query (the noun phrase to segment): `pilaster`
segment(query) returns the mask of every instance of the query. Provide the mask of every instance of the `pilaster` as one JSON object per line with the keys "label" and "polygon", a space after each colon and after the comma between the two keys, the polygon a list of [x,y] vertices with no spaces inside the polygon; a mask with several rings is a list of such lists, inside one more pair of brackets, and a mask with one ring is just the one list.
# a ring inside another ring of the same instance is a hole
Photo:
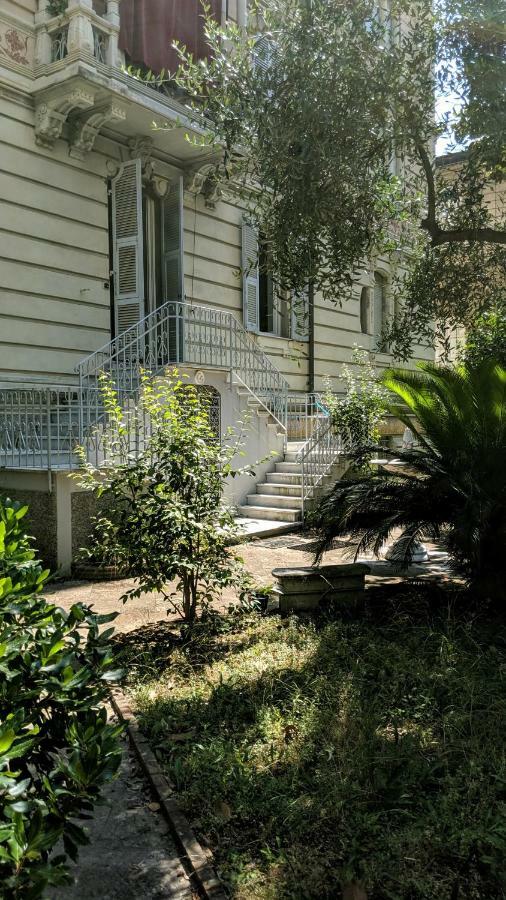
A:
{"label": "pilaster", "polygon": [[68,44],[68,50],[69,54],[73,52],[85,52],[94,55],[94,38],[92,24],[89,14],[92,9],[92,0],[69,0],[67,11],[69,19]]}

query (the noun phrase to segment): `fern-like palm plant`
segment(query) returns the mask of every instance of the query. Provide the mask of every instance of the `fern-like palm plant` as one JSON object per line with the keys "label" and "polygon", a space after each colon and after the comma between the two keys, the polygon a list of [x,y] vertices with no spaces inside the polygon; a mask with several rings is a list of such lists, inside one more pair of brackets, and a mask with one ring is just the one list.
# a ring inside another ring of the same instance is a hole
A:
{"label": "fern-like palm plant", "polygon": [[419,445],[416,449],[381,452],[382,456],[397,459],[399,464],[337,483],[321,505],[314,523],[321,534],[317,552],[318,559],[338,536],[349,535],[358,541],[357,555],[371,548],[377,555],[385,541],[394,535],[403,565],[410,561],[415,540],[424,539],[438,540],[449,553],[456,569],[481,591],[504,593],[502,568],[506,546],[506,369],[489,360],[476,367],[440,367],[430,363],[420,364],[418,371],[390,370],[382,380],[394,396],[388,410],[412,429]]}

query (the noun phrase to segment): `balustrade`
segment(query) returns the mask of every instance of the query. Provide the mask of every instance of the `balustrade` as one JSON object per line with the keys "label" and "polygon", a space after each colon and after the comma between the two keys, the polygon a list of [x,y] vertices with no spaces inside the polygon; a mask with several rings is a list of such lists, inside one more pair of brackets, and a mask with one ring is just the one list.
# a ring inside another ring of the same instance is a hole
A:
{"label": "balustrade", "polygon": [[62,15],[54,16],[48,11],[47,0],[39,0],[39,7],[35,17],[36,31],[35,64],[39,67],[62,61],[67,57],[73,58],[80,55],[88,55],[96,59],[97,63],[119,68],[124,64],[124,56],[118,48],[118,42],[120,25],[119,0],[68,0],[68,4]]}

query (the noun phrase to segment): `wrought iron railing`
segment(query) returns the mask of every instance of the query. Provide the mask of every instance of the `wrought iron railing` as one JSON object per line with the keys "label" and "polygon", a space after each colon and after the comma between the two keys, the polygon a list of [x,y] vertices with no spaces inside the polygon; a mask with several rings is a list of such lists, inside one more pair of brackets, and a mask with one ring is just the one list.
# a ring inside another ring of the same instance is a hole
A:
{"label": "wrought iron railing", "polygon": [[100,371],[108,374],[118,389],[135,397],[138,390],[141,368],[155,375],[161,373],[169,366],[187,365],[217,368],[230,371],[269,412],[282,428],[286,430],[288,383],[231,313],[216,309],[179,301],[168,301],[109,343],[82,361],[78,367],[82,389],[95,388]]}
{"label": "wrought iron railing", "polygon": [[307,506],[307,502],[313,498],[325,479],[331,472],[332,468],[338,460],[346,451],[345,445],[342,436],[335,431],[335,427],[330,416],[322,418],[311,436],[301,449],[297,455],[296,461],[301,463],[302,499],[302,511],[303,519]]}
{"label": "wrought iron railing", "polygon": [[307,442],[321,422],[329,416],[329,412],[320,393],[289,393],[287,403],[287,440],[295,442]]}
{"label": "wrought iron railing", "polygon": [[93,26],[94,58],[100,63],[104,65],[107,64],[107,54],[109,39],[109,35],[101,29],[96,26]]}
{"label": "wrought iron railing", "polygon": [[72,469],[77,463],[75,452],[83,422],[87,420],[88,399],[82,397],[78,386],[50,386],[42,385],[22,387],[5,387],[0,389],[0,467],[32,469]]}

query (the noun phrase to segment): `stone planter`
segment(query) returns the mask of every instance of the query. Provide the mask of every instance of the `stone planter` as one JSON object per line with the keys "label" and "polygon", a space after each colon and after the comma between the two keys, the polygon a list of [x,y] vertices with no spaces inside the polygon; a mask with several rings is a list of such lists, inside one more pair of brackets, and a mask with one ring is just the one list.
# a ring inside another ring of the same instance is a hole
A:
{"label": "stone planter", "polygon": [[115,565],[106,565],[91,561],[79,561],[72,566],[72,575],[76,580],[91,581],[109,581],[118,580],[126,577],[125,572]]}

